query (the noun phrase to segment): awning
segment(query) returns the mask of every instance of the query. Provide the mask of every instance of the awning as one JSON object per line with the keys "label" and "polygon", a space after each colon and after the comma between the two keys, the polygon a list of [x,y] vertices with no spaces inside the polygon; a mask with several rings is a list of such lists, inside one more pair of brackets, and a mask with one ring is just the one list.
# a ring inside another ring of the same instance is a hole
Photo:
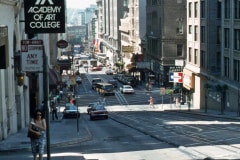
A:
{"label": "awning", "polygon": [[61,76],[60,76],[59,72],[58,72],[54,69],[50,69],[49,67],[49,87],[51,85],[52,86],[56,86],[60,83],[62,82]]}

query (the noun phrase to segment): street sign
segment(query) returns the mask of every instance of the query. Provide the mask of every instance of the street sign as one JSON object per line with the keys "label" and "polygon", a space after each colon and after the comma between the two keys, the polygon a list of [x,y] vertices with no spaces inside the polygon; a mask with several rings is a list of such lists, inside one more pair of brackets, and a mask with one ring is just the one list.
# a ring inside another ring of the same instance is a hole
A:
{"label": "street sign", "polygon": [[76,85],[75,75],[74,77],[74,75],[70,75],[69,78],[70,84],[72,85]]}
{"label": "street sign", "polygon": [[166,93],[166,89],[163,87],[161,87],[160,90],[160,95],[165,95]]}
{"label": "street sign", "polygon": [[43,70],[43,41],[41,40],[22,40],[21,43],[21,50],[22,54],[21,57],[22,71],[31,72],[42,72]]}
{"label": "street sign", "polygon": [[169,82],[179,83],[183,83],[183,73],[181,72],[169,72]]}

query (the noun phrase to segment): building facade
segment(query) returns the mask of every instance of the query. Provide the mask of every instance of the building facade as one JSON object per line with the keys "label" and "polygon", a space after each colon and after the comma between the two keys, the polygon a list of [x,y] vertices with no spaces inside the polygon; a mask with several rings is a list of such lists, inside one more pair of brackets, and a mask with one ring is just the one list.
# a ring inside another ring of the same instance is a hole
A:
{"label": "building facade", "polygon": [[101,62],[105,64],[113,67],[118,60],[121,55],[120,54],[120,49],[121,45],[120,38],[121,35],[119,30],[120,20],[123,16],[124,8],[124,1],[114,0],[97,0],[98,13],[98,17],[97,17],[99,24],[98,22],[98,27],[97,27],[99,32],[95,35],[97,36],[94,41],[94,45],[96,55],[104,53],[105,56],[97,56]]}
{"label": "building facade", "polygon": [[25,76],[21,72],[18,61],[17,55],[19,55],[21,50],[20,45],[21,39],[25,37],[22,30],[22,25],[20,24],[22,7],[22,1],[14,1],[4,0],[0,2],[0,13],[2,17],[6,17],[0,19],[0,51],[2,55],[0,74],[0,86],[1,90],[0,99],[0,140],[5,139],[10,135],[25,127],[28,125],[29,119],[29,103],[27,85],[28,81],[26,77],[23,83],[18,85],[18,79],[17,75]]}
{"label": "building facade", "polygon": [[147,19],[146,24],[146,41],[147,45],[146,52],[146,58],[149,63],[149,71],[148,76],[150,75],[155,77],[156,84],[160,87],[162,85],[166,87],[174,86],[174,84],[168,82],[169,77],[169,72],[182,72],[183,68],[183,65],[176,65],[176,59],[183,62],[186,58],[186,40],[187,36],[186,29],[186,0],[180,0],[177,1],[173,0],[169,0],[155,1],[147,0],[146,15]]}

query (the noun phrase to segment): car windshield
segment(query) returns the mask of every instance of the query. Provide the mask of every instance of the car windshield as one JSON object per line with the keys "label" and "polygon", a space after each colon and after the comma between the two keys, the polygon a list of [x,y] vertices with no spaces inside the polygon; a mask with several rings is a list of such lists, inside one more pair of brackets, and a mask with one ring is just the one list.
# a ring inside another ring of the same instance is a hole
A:
{"label": "car windshield", "polygon": [[105,86],[105,89],[113,89],[113,86],[111,85],[107,85],[109,86]]}
{"label": "car windshield", "polygon": [[66,105],[66,110],[77,110],[77,107],[73,105],[68,105],[67,107]]}
{"label": "car windshield", "polygon": [[94,109],[99,110],[104,110],[104,106],[102,105],[98,105],[94,107],[96,108]]}
{"label": "car windshield", "polygon": [[123,87],[126,89],[132,89],[132,87],[128,86]]}

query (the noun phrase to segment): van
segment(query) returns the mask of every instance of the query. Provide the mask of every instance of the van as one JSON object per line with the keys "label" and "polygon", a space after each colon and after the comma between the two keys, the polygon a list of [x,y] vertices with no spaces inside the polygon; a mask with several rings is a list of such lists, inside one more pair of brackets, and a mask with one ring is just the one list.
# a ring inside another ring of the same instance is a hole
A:
{"label": "van", "polygon": [[103,83],[105,82],[101,83],[97,83],[96,85],[96,88],[95,88],[97,92],[101,95],[105,95],[103,96],[108,95],[115,95],[114,86],[113,85],[109,83]]}

